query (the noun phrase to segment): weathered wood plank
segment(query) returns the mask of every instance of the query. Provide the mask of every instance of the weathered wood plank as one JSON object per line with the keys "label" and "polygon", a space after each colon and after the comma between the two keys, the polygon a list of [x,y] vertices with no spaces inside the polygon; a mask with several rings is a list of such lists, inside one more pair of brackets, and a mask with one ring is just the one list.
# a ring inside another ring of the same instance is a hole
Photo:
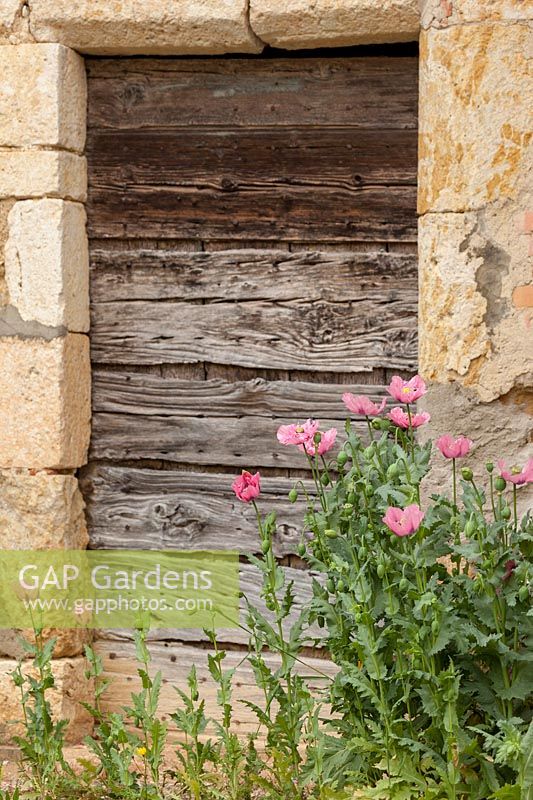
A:
{"label": "weathered wood plank", "polygon": [[[276,432],[279,425],[295,421],[291,418],[274,419],[262,416],[221,417],[206,407],[204,416],[161,416],[132,413],[98,413],[93,416],[90,458],[132,461],[141,459],[160,460],[184,464],[203,465],[223,465],[254,470],[261,467],[286,468],[307,468],[305,457],[297,448],[279,445],[276,438]],[[324,429],[343,426],[340,420],[322,419],[321,424]],[[355,428],[364,434],[365,428],[364,423],[355,423]],[[335,455],[338,449],[335,445],[330,454]]]}
{"label": "weathered wood plank", "polygon": [[[216,698],[217,687],[212,680],[207,667],[207,656],[210,651],[176,643],[151,643],[149,649],[153,660],[149,670],[152,675],[161,669],[163,677],[160,699],[160,717],[169,723],[171,732],[175,733],[170,716],[178,707],[179,699],[175,687],[187,692],[186,678],[191,666],[196,665],[201,697],[205,699],[207,716],[221,720]],[[124,705],[131,705],[131,692],[140,690],[133,643],[116,643],[100,640],[95,643],[95,650],[103,658],[104,676],[113,682],[101,699],[104,712],[120,712]],[[243,736],[257,731],[257,719],[243,701],[250,701],[264,707],[264,698],[250,667],[243,659],[243,653],[238,651],[228,651],[224,663],[224,669],[235,668],[234,689],[234,713],[233,730]],[[338,669],[329,659],[302,657],[303,663],[296,668],[308,678],[310,685],[318,691],[325,688]],[[279,663],[279,657],[273,654],[265,654],[266,661],[274,669]],[[214,734],[211,727],[207,734]]]}
{"label": "weathered wood plank", "polygon": [[414,57],[358,57],[318,59],[308,58],[244,59],[87,59],[89,96],[89,128],[155,128],[174,127],[178,121],[181,126],[215,125],[252,127],[259,126],[293,126],[296,120],[299,126],[345,126],[367,128],[417,129],[417,105],[418,59]]}
{"label": "weathered wood plank", "polygon": [[238,189],[283,188],[287,185],[306,186],[312,191],[323,187],[352,189],[367,185],[416,185],[417,153],[417,136],[415,130],[362,130],[357,128],[312,130],[298,127],[284,129],[250,129],[230,128],[223,130],[201,127],[185,129],[179,126],[171,130],[112,130],[98,128],[88,134],[87,155],[91,165],[91,189],[122,189],[129,192],[156,185],[170,187],[185,186],[230,192]]}
{"label": "weathered wood plank", "polygon": [[[246,627],[246,601],[256,608],[274,625],[275,619],[272,613],[267,610],[260,596],[262,577],[257,568],[243,562],[240,567],[239,586],[244,596],[240,602],[240,628],[225,629],[217,627],[217,637],[220,642],[247,645],[249,641],[249,633]],[[296,599],[291,613],[284,623],[284,631],[288,634],[299,613],[312,600],[312,573],[283,566],[287,581],[292,581]],[[208,642],[208,638],[202,629],[173,629],[155,628],[148,633],[148,641]],[[131,641],[133,637],[132,629],[106,629],[99,631],[99,637],[116,641]],[[320,647],[323,633],[316,625],[308,630],[306,646]]]}
{"label": "weathered wood plank", "polygon": [[220,252],[187,253],[176,251],[137,248],[120,252],[99,248],[91,251],[91,299],[98,315],[98,304],[124,300],[213,300],[319,300],[335,302],[375,299],[378,304],[403,298],[416,308],[417,294],[417,260],[415,254],[396,254],[384,252],[360,253],[331,253],[316,251],[292,253],[274,250],[228,250]]}
{"label": "weathered wood plank", "polygon": [[[81,486],[86,503],[91,548],[100,549],[128,548],[139,549],[193,549],[213,550],[224,549],[256,553],[258,549],[257,525],[254,510],[248,505],[237,501],[231,489],[233,475],[138,469],[93,464],[82,472]],[[280,557],[295,553],[301,537],[303,520],[304,501],[291,505],[286,496],[295,483],[290,479],[263,477],[261,503],[265,509],[277,511],[278,527],[274,542],[274,552]],[[305,481],[307,491],[312,494],[311,482]]]}
{"label": "weathered wood plank", "polygon": [[277,303],[260,301],[199,304],[162,301],[111,302],[93,306],[91,337],[92,357],[95,363],[126,364],[190,363],[206,361],[260,368],[355,372],[371,370],[378,367],[409,370],[416,364],[416,303],[400,295],[396,298],[385,297],[380,301],[364,298],[357,302],[339,303],[289,301]]}
{"label": "weathered wood plank", "polygon": [[342,424],[348,413],[342,401],[343,391],[366,395],[376,402],[386,394],[385,386],[357,384],[328,384],[294,381],[271,381],[260,378],[231,382],[221,379],[199,380],[187,380],[159,375],[122,371],[109,371],[96,367],[93,372],[93,413],[108,413],[133,414],[144,416],[193,416],[206,415],[215,410],[217,416],[269,416],[273,419],[292,417],[296,420],[309,417],[333,419]]}
{"label": "weathered wood plank", "polygon": [[231,191],[175,187],[157,185],[152,187],[140,187],[130,192],[126,186],[101,189],[93,186],[88,202],[88,229],[90,237],[151,237],[230,240],[247,239],[326,241],[361,241],[399,240],[416,241],[416,188],[411,186],[394,187],[328,188],[287,187],[279,188],[236,189]]}

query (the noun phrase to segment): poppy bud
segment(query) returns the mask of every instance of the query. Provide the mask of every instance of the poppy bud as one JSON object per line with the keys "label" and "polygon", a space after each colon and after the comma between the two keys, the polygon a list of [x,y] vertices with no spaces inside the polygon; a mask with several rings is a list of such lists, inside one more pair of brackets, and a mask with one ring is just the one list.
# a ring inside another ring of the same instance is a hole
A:
{"label": "poppy bud", "polygon": [[399,583],[399,587],[400,591],[404,592],[408,590],[409,586],[409,582],[407,578],[403,577]]}
{"label": "poppy bud", "polygon": [[523,602],[529,597],[529,589],[528,585],[524,585],[519,589],[518,596],[520,601]]}
{"label": "poppy bud", "polygon": [[338,592],[344,592],[345,588],[345,585],[343,580],[342,579],[338,581],[337,588]]}
{"label": "poppy bud", "polygon": [[302,541],[298,546],[297,552],[300,557],[304,557],[306,554],[306,547],[305,545]]}
{"label": "poppy bud", "polygon": [[473,477],[473,473],[471,469],[468,467],[463,467],[461,470],[461,474],[462,478],[466,481],[472,481]]}
{"label": "poppy bud", "polygon": [[498,492],[502,492],[504,491],[506,487],[506,483],[505,479],[500,476],[498,476],[495,480],[495,487]]}
{"label": "poppy bud", "polygon": [[329,578],[326,583],[326,587],[329,593],[332,594],[335,592],[335,585],[334,581],[330,578]]}
{"label": "poppy bud", "polygon": [[382,579],[384,577],[385,573],[385,568],[384,564],[380,563],[377,567],[377,574],[380,579]]}
{"label": "poppy bud", "polygon": [[297,501],[298,497],[298,493],[296,489],[297,488],[293,488],[289,491],[288,497],[291,503],[293,503]]}
{"label": "poppy bud", "polygon": [[324,472],[321,477],[321,483],[324,487],[325,486],[329,485],[330,481],[329,475],[325,472]]}
{"label": "poppy bud", "polygon": [[434,636],[436,636],[439,632],[440,628],[440,624],[438,620],[434,619],[431,625],[431,629]]}
{"label": "poppy bud", "polygon": [[494,468],[494,464],[491,462],[486,462],[486,469],[489,474],[490,474],[493,472]]}
{"label": "poppy bud", "polygon": [[511,512],[510,508],[507,506],[502,509],[501,514],[501,518],[505,520],[509,520],[511,517]]}
{"label": "poppy bud", "polygon": [[323,532],[327,538],[334,539],[338,537],[338,532],[333,529],[327,529]]}
{"label": "poppy bud", "polygon": [[358,559],[362,561],[366,559],[367,555],[367,550],[365,547],[361,546],[358,551]]}
{"label": "poppy bud", "polygon": [[471,518],[467,522],[465,526],[465,534],[469,537],[470,537],[475,533],[476,529],[476,524],[475,520]]}
{"label": "poppy bud", "polygon": [[348,456],[345,451],[341,451],[338,455],[337,458],[337,462],[340,467],[344,466],[348,460]]}
{"label": "poppy bud", "polygon": [[322,615],[318,615],[317,618],[317,623],[319,628],[324,628],[325,622],[324,618]]}
{"label": "poppy bud", "polygon": [[389,480],[397,478],[399,476],[400,472],[399,468],[397,464],[391,464],[388,468],[386,473],[387,477]]}

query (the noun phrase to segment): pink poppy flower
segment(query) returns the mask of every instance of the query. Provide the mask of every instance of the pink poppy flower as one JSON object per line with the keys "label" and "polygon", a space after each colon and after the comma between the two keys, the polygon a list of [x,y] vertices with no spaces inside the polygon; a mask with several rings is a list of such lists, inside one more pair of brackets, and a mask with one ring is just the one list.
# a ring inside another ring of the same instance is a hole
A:
{"label": "pink poppy flower", "polygon": [[501,477],[517,486],[524,485],[533,482],[533,458],[530,458],[522,469],[516,466],[511,467],[508,471],[504,460],[499,460],[498,463],[500,470]]}
{"label": "pink poppy flower", "polygon": [[436,440],[436,444],[445,458],[454,459],[465,457],[470,451],[474,443],[469,439],[463,436],[454,439],[449,433],[440,437]]}
{"label": "pink poppy flower", "polygon": [[372,401],[367,397],[363,395],[354,395],[351,393],[345,393],[341,396],[343,401],[348,410],[355,414],[373,417],[381,414],[386,404],[386,399],[384,398],[379,406]]}
{"label": "pink poppy flower", "polygon": [[431,418],[429,413],[425,412],[411,414],[411,424],[410,426],[409,416],[404,410],[395,406],[387,416],[391,420],[399,427],[403,429],[408,429],[412,424],[412,428],[417,428],[429,422]]}
{"label": "pink poppy flower", "polygon": [[248,503],[257,497],[260,493],[260,473],[258,472],[253,475],[247,471],[243,471],[241,475],[237,476],[232,483],[232,488],[238,498],[242,501]]}
{"label": "pink poppy flower", "polygon": [[389,394],[398,402],[409,404],[413,403],[421,397],[426,394],[427,390],[425,383],[420,376],[416,375],[407,382],[397,375],[393,377],[388,388]]}
{"label": "pink poppy flower", "polygon": [[303,423],[299,423],[279,426],[277,433],[277,438],[280,443],[284,445],[298,445],[305,444],[310,441],[312,442],[315,434],[318,430],[319,426],[319,421],[310,419]]}
{"label": "pink poppy flower", "polygon": [[[329,451],[333,446],[335,442],[337,434],[337,429],[333,428],[324,432],[320,432],[321,438],[318,447],[318,455],[322,455]],[[313,439],[306,443],[299,445],[299,449],[312,456],[316,455],[317,449],[316,444]]]}
{"label": "pink poppy flower", "polygon": [[412,504],[403,509],[390,506],[382,520],[392,532],[401,537],[409,535],[417,531],[424,517],[424,513],[417,504]]}

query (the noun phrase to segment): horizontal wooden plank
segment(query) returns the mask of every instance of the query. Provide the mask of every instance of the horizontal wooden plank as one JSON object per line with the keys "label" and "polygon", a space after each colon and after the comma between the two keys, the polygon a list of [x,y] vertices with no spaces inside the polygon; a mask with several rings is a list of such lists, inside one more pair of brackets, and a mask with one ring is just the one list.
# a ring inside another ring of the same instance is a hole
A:
{"label": "horizontal wooden plank", "polygon": [[416,364],[417,340],[416,304],[411,294],[406,297],[399,293],[396,297],[385,297],[380,301],[364,298],[356,302],[264,302],[260,301],[199,304],[164,301],[128,301],[94,304],[92,311],[91,348],[93,362],[116,364],[149,364],[210,362],[255,368],[355,372],[370,371],[375,368],[410,369]]}
{"label": "horizontal wooden plank", "polygon": [[[98,413],[93,416],[90,458],[128,461],[145,459],[197,465],[221,465],[254,470],[261,467],[286,468],[307,468],[305,457],[297,448],[279,445],[276,438],[276,432],[279,425],[295,421],[291,418],[280,418],[276,420],[264,416],[222,417],[205,408],[205,416],[171,416],[113,413]],[[342,421],[325,419],[320,421],[325,429],[336,426],[342,428]],[[364,423],[355,423],[355,427],[364,434],[365,428]],[[336,444],[330,454],[335,455],[337,448]]]}
{"label": "horizontal wooden plank", "polygon": [[266,188],[283,189],[286,185],[304,186],[311,190],[319,190],[323,187],[351,189],[367,185],[416,185],[417,171],[417,133],[415,129],[403,130],[332,129],[312,130],[295,126],[289,129],[251,129],[229,128],[222,130],[197,127],[193,129],[176,128],[172,130],[121,130],[97,129],[90,132],[87,144],[87,156],[90,163],[90,191],[118,189],[129,192],[137,192],[148,186],[185,187],[232,192],[238,189],[249,191]]}
{"label": "horizontal wooden plank", "polygon": [[372,298],[379,302],[393,301],[401,296],[416,305],[418,276],[416,255],[381,252],[359,253],[333,253],[314,251],[291,253],[285,251],[244,249],[209,252],[186,253],[172,250],[147,249],[141,247],[122,251],[101,248],[91,249],[91,298],[97,316],[98,304],[123,300],[273,300],[278,301],[289,300],[358,301]]}
{"label": "horizontal wooden plank", "polygon": [[377,385],[345,384],[326,384],[301,381],[277,381],[260,378],[240,381],[228,381],[221,379],[199,380],[188,380],[158,375],[124,371],[110,371],[96,367],[93,371],[93,413],[106,413],[129,414],[140,416],[192,416],[197,417],[215,412],[217,417],[249,417],[262,416],[277,420],[291,417],[295,420],[308,417],[333,419],[342,425],[348,413],[342,401],[342,394],[347,391],[366,396],[376,402],[386,395],[386,387]]}
{"label": "horizontal wooden plank", "polygon": [[414,57],[374,57],[245,59],[240,58],[204,59],[87,59],[89,100],[88,128],[153,128],[208,125],[259,126],[292,126],[296,119],[301,126],[345,126],[365,128],[417,128],[417,103],[418,59]]}
{"label": "horizontal wooden plank", "polygon": [[[170,717],[180,703],[175,687],[187,692],[186,677],[192,665],[196,665],[201,697],[205,699],[207,716],[220,720],[220,710],[217,703],[217,688],[208,671],[207,660],[208,650],[177,643],[151,643],[149,649],[152,659],[149,672],[153,675],[160,669],[163,677],[159,709],[159,716],[169,723],[171,734],[176,732]],[[109,713],[122,711],[123,707],[131,705],[131,691],[140,691],[140,682],[137,672],[134,647],[132,643],[117,643],[99,640],[95,644],[95,650],[103,659],[104,674],[111,682],[101,701],[103,710]],[[257,718],[243,702],[248,701],[264,707],[264,697],[256,682],[252,669],[243,659],[244,653],[237,651],[228,651],[224,663],[224,669],[235,669],[234,683],[233,730],[243,736],[257,731]],[[302,657],[302,664],[297,664],[297,670],[308,679],[310,685],[318,692],[324,689],[338,670],[329,659]],[[279,656],[266,653],[265,659],[271,668],[276,668],[279,663]],[[206,734],[211,735],[215,732],[210,727]]]}
{"label": "horizontal wooden plank", "polygon": [[88,198],[88,229],[90,237],[115,238],[178,238],[230,240],[245,239],[328,241],[374,241],[385,240],[416,241],[416,188],[412,186],[394,187],[355,187],[351,189],[292,187],[245,189],[238,188],[231,191],[155,185],[139,187],[132,193],[121,187],[102,189],[94,186]]}
{"label": "horizontal wooden plank", "polygon": [[[275,619],[272,613],[267,610],[260,596],[262,577],[258,569],[250,564],[242,563],[240,567],[239,582],[240,590],[244,595],[240,602],[240,628],[217,628],[217,637],[220,642],[247,645],[250,637],[246,622],[247,601],[256,608],[274,625]],[[287,635],[301,611],[312,600],[312,574],[306,571],[283,566],[287,582],[292,582],[295,596],[295,602],[291,613],[284,623],[284,629]],[[208,642],[208,637],[202,629],[171,629],[157,628],[149,631],[148,640],[152,641]],[[131,641],[133,637],[132,629],[104,630],[99,631],[99,637],[116,641]],[[320,647],[324,632],[316,626],[312,626],[306,634],[306,646]]]}
{"label": "horizontal wooden plank", "polygon": [[[128,548],[139,549],[224,549],[256,553],[258,549],[257,524],[253,508],[237,500],[231,489],[232,475],[129,468],[93,464],[83,470],[81,485],[86,504],[91,548],[100,549]],[[304,500],[292,505],[286,497],[295,480],[263,476],[262,483],[261,505],[267,510],[277,511],[278,527],[274,542],[275,554],[280,557],[295,553],[301,537],[303,520]],[[306,482],[307,490],[312,493],[311,482]]]}

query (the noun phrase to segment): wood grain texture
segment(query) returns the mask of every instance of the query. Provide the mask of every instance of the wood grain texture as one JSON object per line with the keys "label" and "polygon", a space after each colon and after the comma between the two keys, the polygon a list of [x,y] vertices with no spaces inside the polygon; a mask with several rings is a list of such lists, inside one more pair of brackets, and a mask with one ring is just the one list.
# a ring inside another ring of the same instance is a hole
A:
{"label": "wood grain texture", "polygon": [[96,367],[93,372],[93,413],[106,413],[129,414],[144,416],[206,416],[214,413],[217,417],[252,416],[264,416],[276,421],[281,418],[299,419],[308,417],[334,419],[343,424],[348,413],[342,401],[342,394],[347,391],[368,397],[376,402],[386,394],[386,387],[377,385],[318,383],[299,381],[280,381],[257,378],[251,380],[231,381],[221,379],[199,380],[187,380],[159,375],[133,372],[108,370]]}
{"label": "wood grain texture", "polygon": [[93,307],[91,335],[92,360],[97,363],[124,364],[192,363],[206,361],[260,368],[355,372],[372,370],[377,367],[408,369],[415,366],[417,354],[416,305],[410,297],[399,296],[392,299],[386,297],[380,302],[372,298],[346,303],[293,301],[275,302],[261,301],[212,303],[203,305],[191,303],[160,301],[110,302]]}
{"label": "wood grain texture", "polygon": [[417,103],[418,59],[414,57],[377,57],[244,59],[240,58],[209,59],[87,59],[89,98],[88,132],[95,128],[122,129],[152,129],[206,126],[237,126],[248,128],[271,126],[321,126],[417,130]]}
{"label": "wood grain texture", "polygon": [[89,232],[92,237],[158,237],[201,240],[374,241],[416,241],[416,177],[417,59],[377,57],[371,58],[294,59],[130,60],[125,65],[108,59],[89,63],[89,108],[87,149],[90,163]]}
{"label": "wood grain texture", "polygon": [[[91,548],[100,549],[128,548],[141,549],[225,549],[255,553],[259,549],[255,511],[248,505],[237,501],[231,489],[232,474],[211,474],[100,465],[92,465],[83,471],[81,486],[87,506],[87,517]],[[265,507],[277,512],[278,527],[274,542],[274,552],[281,557],[295,553],[301,538],[305,504],[301,501],[294,505],[288,502],[287,496],[294,483],[291,479],[262,477],[262,495]],[[312,493],[311,482],[305,482],[308,492]]]}
{"label": "wood grain texture", "polygon": [[[177,734],[169,716],[177,709],[179,700],[174,686],[186,691],[186,677],[193,663],[197,668],[200,696],[206,700],[206,714],[220,720],[220,712],[216,700],[217,689],[209,674],[207,663],[208,650],[182,644],[166,643],[152,643],[149,647],[152,659],[151,675],[161,669],[163,678],[160,700],[160,717],[169,723],[171,734]],[[117,643],[106,641],[97,641],[94,648],[103,661],[104,677],[113,681],[102,699],[103,712],[120,712],[123,706],[131,704],[131,691],[139,691],[140,687],[133,643]],[[245,706],[243,701],[250,701],[261,706],[265,701],[249,665],[243,661],[243,652],[229,651],[224,661],[224,669],[235,668],[234,689],[234,713],[233,730],[243,736],[257,731],[257,721],[255,715]],[[304,657],[302,664],[297,667],[317,692],[324,689],[338,670],[329,659]],[[279,662],[275,654],[265,654],[265,659],[271,668],[276,668]],[[207,734],[214,733],[211,727]]]}
{"label": "wood grain texture", "polygon": [[416,241],[416,187],[362,187],[351,190],[326,187],[311,191],[306,187],[239,189],[229,191],[201,190],[191,188],[157,187],[139,187],[132,191],[126,186],[91,192],[89,203],[88,231],[91,237],[130,237],[213,239],[229,241],[241,239],[328,241],[364,241],[399,240]]}
{"label": "wood grain texture", "polygon": [[278,302],[296,300],[340,302],[355,302],[371,300],[384,305],[401,299],[412,304],[414,314],[417,298],[417,261],[415,255],[382,252],[358,253],[332,253],[317,251],[290,253],[285,251],[249,249],[191,253],[137,247],[129,250],[117,251],[98,248],[91,251],[91,298],[96,315],[100,304],[119,301],[160,300],[190,301],[197,300],[270,300]]}
{"label": "wood grain texture", "polygon": [[[250,640],[246,623],[247,617],[247,601],[268,619],[271,624],[275,624],[275,619],[272,613],[267,610],[260,596],[262,577],[256,567],[243,562],[240,567],[239,582],[240,590],[244,595],[240,602],[240,624],[243,628],[217,628],[217,641],[246,646]],[[299,613],[312,599],[312,573],[288,567],[283,567],[287,582],[292,582],[296,600],[290,614],[284,622],[284,632],[289,636],[291,626],[296,620]],[[148,641],[175,641],[196,643],[209,641],[207,636],[202,629],[177,629],[155,628],[148,635]],[[118,641],[131,641],[133,637],[132,629],[121,629],[107,630],[99,630],[98,637]],[[307,632],[305,646],[320,647],[324,632],[316,626],[312,626]]]}
{"label": "wood grain texture", "polygon": [[170,130],[96,128],[89,136],[87,156],[92,161],[91,184],[93,191],[120,188],[130,191],[142,187],[192,187],[230,192],[240,189],[282,188],[287,185],[303,186],[315,190],[323,186],[353,190],[365,185],[416,185],[417,142],[414,130],[339,128],[326,127],[319,131],[300,126],[296,120],[291,128],[237,128],[214,129],[209,126],[185,128],[178,125]]}

